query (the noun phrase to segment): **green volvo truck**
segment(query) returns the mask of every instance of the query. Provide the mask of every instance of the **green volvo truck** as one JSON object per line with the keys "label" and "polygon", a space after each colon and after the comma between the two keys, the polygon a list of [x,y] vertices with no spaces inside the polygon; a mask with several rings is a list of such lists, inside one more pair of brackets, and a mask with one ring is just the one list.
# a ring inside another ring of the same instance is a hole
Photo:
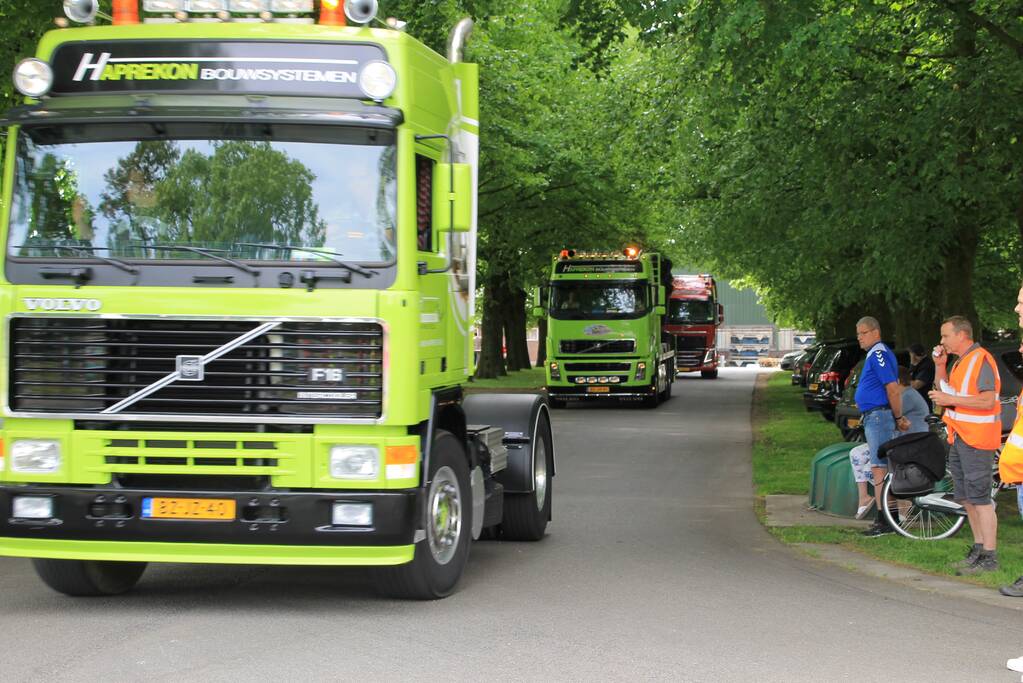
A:
{"label": "green volvo truck", "polygon": [[554,447],[547,403],[541,395],[463,395],[462,386],[471,374],[478,141],[478,71],[461,59],[471,20],[453,26],[446,58],[406,34],[399,20],[376,21],[373,2],[285,0],[115,0],[112,24],[96,25],[95,1],[68,0],[60,27],[44,35],[35,56],[16,65],[15,83],[27,100],[4,116],[2,335],[3,456],[0,460],[0,554],[29,558],[47,585],[69,595],[109,595],[130,590],[150,562],[379,566],[375,574],[386,594],[423,600],[446,596],[456,588],[474,539],[540,540],[551,516]]}
{"label": "green volvo truck", "polygon": [[620,399],[642,402],[646,407],[655,407],[670,396],[675,375],[674,352],[662,337],[662,324],[665,314],[666,293],[665,278],[670,282],[670,262],[659,254],[628,247],[619,253],[562,251],[552,259],[549,285],[540,289],[537,298],[542,303],[533,313],[547,315],[546,364],[546,388],[551,406],[560,407],[568,401]]}

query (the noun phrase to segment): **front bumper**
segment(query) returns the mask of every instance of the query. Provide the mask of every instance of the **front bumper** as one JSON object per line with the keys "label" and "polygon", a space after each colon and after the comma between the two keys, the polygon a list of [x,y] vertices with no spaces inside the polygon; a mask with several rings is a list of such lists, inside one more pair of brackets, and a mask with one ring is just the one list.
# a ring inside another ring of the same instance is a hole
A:
{"label": "front bumper", "polygon": [[[4,486],[0,488],[0,555],[49,558],[222,563],[364,565],[400,564],[411,560],[420,501],[419,489],[390,492],[362,491],[212,491],[192,492],[141,490],[101,487]],[[145,497],[210,498],[235,500],[236,514],[231,520],[155,519],[141,517],[142,502]],[[16,495],[51,496],[54,500],[54,518],[47,520],[19,520],[12,517],[12,497]],[[330,522],[333,502],[370,503],[373,507],[372,527],[335,526]]]}
{"label": "front bumper", "polygon": [[[643,400],[656,393],[650,384],[629,386],[615,385],[591,385],[567,386],[547,385],[547,393],[550,398],[565,400]],[[595,392],[591,389],[607,389],[607,391]]]}

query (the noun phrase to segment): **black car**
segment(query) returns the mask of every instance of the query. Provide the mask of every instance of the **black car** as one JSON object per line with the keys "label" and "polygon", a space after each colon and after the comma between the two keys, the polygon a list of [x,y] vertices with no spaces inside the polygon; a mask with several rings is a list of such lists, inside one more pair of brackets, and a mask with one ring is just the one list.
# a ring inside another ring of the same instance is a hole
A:
{"label": "black car", "polygon": [[[1023,356],[1019,353],[1017,344],[983,344],[995,359],[1001,382],[1000,399],[1002,410],[1001,420],[1003,433],[1010,431],[1015,421],[1017,401],[1023,385]],[[842,396],[835,410],[835,422],[845,439],[851,441],[862,441],[861,414],[854,400],[856,385],[863,366],[862,361],[852,370]],[[908,354],[901,352],[896,354],[900,365],[908,366]]]}
{"label": "black car", "polygon": [[803,395],[804,404],[808,411],[820,411],[825,420],[834,421],[836,406],[841,395],[845,381],[854,367],[866,355],[856,340],[840,340],[826,343],[816,357],[807,375],[806,390]]}
{"label": "black car", "polygon": [[795,386],[806,386],[806,378],[812,364],[817,355],[823,347],[823,343],[815,343],[804,350],[802,354],[795,359],[793,363],[793,371],[791,377],[791,383]]}

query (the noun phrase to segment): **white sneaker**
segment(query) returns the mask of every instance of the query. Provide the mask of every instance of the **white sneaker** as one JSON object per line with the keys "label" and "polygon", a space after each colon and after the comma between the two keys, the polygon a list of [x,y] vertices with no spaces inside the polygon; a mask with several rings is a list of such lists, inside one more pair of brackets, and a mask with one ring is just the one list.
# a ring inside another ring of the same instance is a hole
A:
{"label": "white sneaker", "polygon": [[1009,659],[1006,663],[1006,667],[1010,670],[1017,672],[1023,672],[1023,657],[1017,657],[1019,658]]}
{"label": "white sneaker", "polygon": [[855,517],[855,519],[860,520],[864,519],[870,511],[874,508],[876,502],[873,498],[866,504],[858,507]]}

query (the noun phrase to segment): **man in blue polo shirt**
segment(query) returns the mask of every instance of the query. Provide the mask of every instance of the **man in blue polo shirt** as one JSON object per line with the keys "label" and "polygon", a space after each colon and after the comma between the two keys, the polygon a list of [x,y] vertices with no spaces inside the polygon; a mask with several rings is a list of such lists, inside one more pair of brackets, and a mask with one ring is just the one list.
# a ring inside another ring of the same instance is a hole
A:
{"label": "man in blue polo shirt", "polygon": [[902,413],[901,387],[898,382],[898,367],[895,355],[881,340],[880,325],[876,319],[868,316],[857,321],[856,330],[858,343],[866,352],[864,366],[858,381],[855,397],[855,401],[862,414],[864,432],[870,452],[870,461],[874,485],[876,510],[875,523],[862,534],[869,536],[879,536],[894,532],[882,514],[880,495],[883,480],[887,472],[887,464],[877,457],[880,446],[909,428],[909,422]]}

